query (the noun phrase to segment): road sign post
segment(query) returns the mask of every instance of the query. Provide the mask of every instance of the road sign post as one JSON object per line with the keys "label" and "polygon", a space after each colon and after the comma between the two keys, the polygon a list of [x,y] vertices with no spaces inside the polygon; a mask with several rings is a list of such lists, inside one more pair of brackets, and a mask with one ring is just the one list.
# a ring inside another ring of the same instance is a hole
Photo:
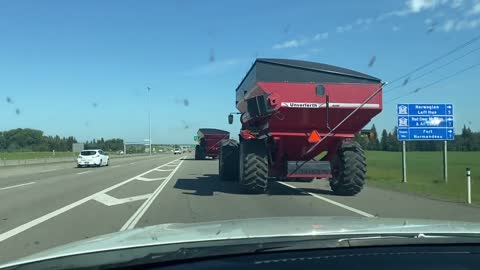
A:
{"label": "road sign post", "polygon": [[444,143],[443,152],[443,167],[444,169],[443,174],[445,183],[448,183],[448,174],[447,157],[447,142],[445,139]]}
{"label": "road sign post", "polygon": [[466,168],[467,184],[467,203],[470,204],[471,204],[471,173],[470,168]]}
{"label": "road sign post", "polygon": [[402,141],[402,182],[405,183],[407,182],[406,163],[406,142],[404,141]]}
{"label": "road sign post", "polygon": [[455,139],[454,128],[454,109],[452,104],[397,104],[397,123],[398,127],[397,132],[397,139],[402,141],[402,170],[403,182],[406,182],[406,156],[405,141],[425,141],[440,140],[444,141],[443,154],[443,171],[444,181],[448,183],[447,152],[447,141]]}

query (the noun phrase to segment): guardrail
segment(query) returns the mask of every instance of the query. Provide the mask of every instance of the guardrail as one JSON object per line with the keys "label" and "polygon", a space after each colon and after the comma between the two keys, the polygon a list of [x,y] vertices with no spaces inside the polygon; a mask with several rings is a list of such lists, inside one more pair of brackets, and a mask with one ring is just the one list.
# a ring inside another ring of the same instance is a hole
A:
{"label": "guardrail", "polygon": [[[16,160],[10,160],[0,159],[0,167],[17,166],[33,165],[44,164],[58,163],[69,162],[76,162],[77,156],[73,157],[61,157],[53,158],[55,157],[47,158],[28,159]],[[113,159],[130,157],[145,156],[150,156],[147,154],[129,154],[125,155],[111,155],[110,158]],[[156,153],[158,154],[153,154],[153,156],[164,155],[169,153]]]}

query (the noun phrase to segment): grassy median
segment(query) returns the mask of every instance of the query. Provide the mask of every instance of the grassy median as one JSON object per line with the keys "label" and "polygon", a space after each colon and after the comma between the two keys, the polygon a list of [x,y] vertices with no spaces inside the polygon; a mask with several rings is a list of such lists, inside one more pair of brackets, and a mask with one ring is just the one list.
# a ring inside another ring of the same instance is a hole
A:
{"label": "grassy median", "polygon": [[448,152],[448,184],[443,181],[443,157],[441,152],[407,152],[407,183],[402,183],[401,158],[401,152],[396,152],[366,151],[368,168],[367,177],[368,185],[378,186],[384,188],[400,191],[420,194],[429,197],[459,202],[466,202],[466,174],[465,170],[468,166],[472,171],[472,202],[480,205],[480,152]]}

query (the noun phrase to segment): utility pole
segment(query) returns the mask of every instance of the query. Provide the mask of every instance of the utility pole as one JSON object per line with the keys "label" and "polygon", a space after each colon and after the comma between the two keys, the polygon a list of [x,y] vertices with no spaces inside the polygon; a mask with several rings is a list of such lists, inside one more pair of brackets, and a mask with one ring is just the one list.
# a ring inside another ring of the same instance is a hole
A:
{"label": "utility pole", "polygon": [[149,133],[149,155],[152,155],[152,148],[151,131],[151,120],[150,103],[150,92],[151,88],[149,87],[147,87],[147,105],[148,115]]}

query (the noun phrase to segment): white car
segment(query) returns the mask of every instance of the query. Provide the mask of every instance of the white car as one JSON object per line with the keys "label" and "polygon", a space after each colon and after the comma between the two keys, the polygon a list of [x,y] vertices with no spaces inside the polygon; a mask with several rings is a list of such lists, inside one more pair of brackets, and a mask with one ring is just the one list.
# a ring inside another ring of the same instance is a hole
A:
{"label": "white car", "polygon": [[181,154],[182,154],[182,151],[179,149],[175,149],[174,151],[174,155]]}
{"label": "white car", "polygon": [[109,157],[107,153],[100,149],[92,149],[88,150],[82,150],[77,159],[77,167],[92,166],[97,166],[99,167],[104,165],[107,166],[109,165]]}

